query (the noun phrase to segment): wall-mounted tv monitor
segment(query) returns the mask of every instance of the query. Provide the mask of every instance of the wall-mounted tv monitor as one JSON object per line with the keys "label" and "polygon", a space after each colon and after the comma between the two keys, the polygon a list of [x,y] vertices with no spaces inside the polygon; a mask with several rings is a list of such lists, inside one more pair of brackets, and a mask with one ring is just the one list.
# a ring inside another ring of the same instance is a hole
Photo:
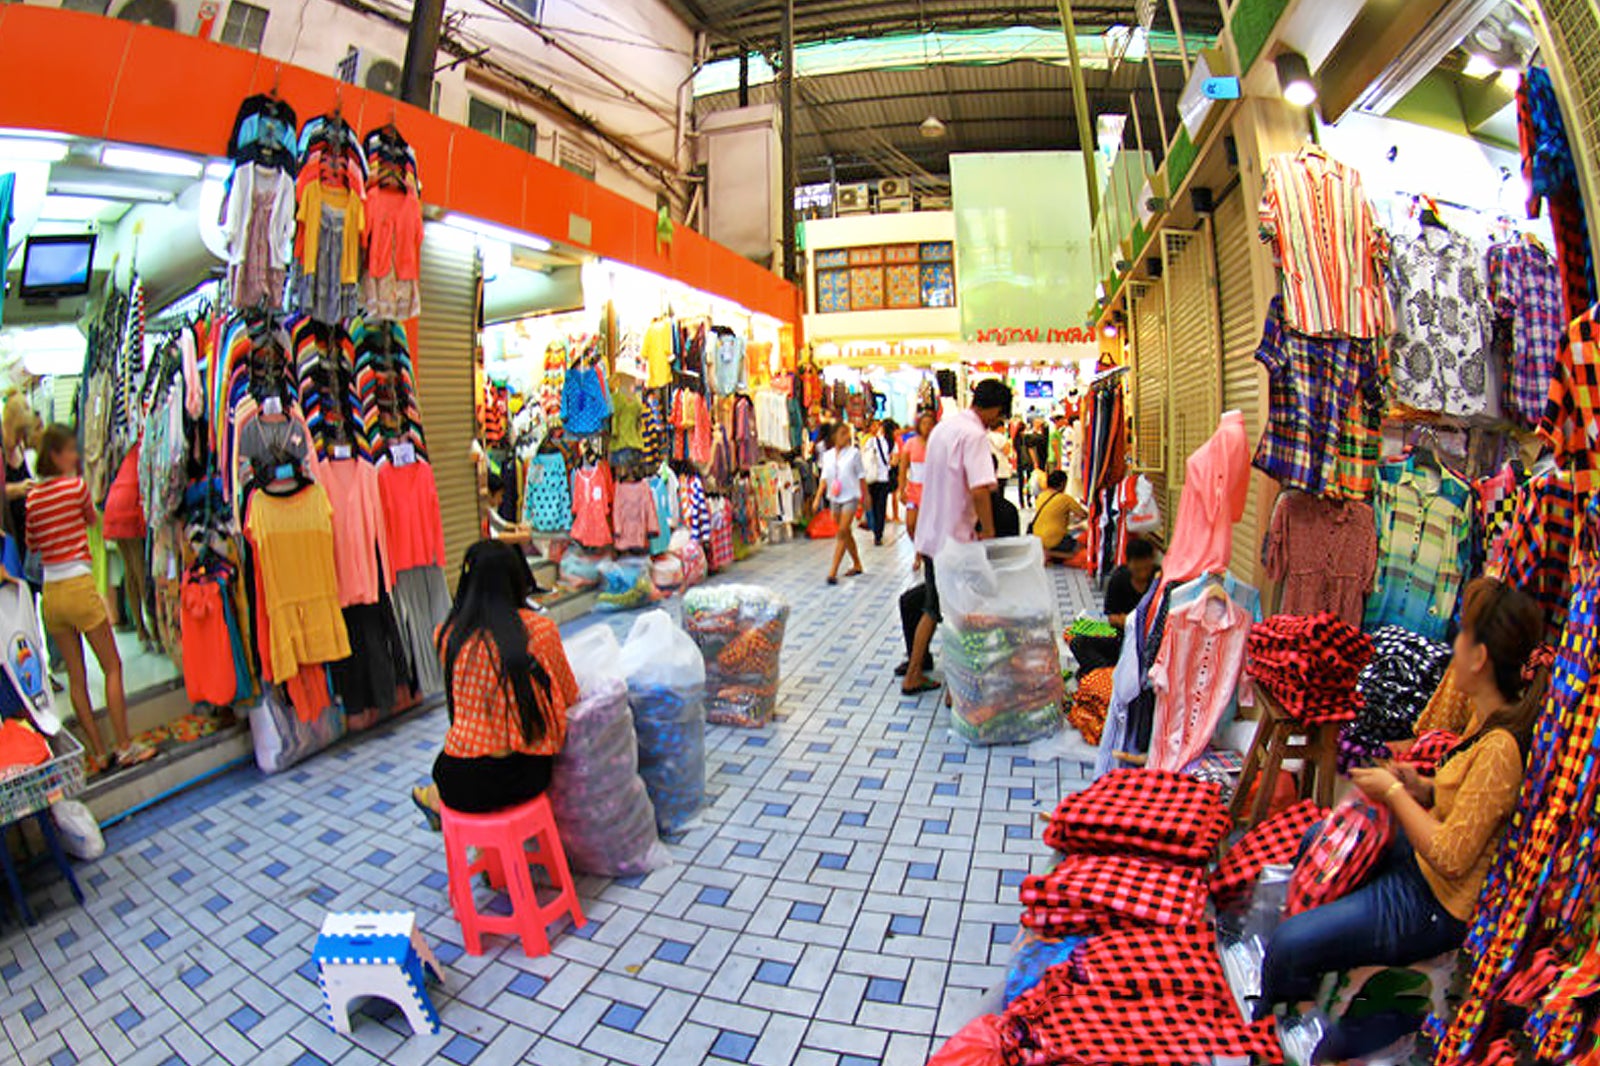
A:
{"label": "wall-mounted tv monitor", "polygon": [[1024,382],[1024,399],[1053,399],[1053,382],[1045,380],[1030,380]]}
{"label": "wall-mounted tv monitor", "polygon": [[94,234],[32,236],[26,242],[19,295],[24,300],[50,300],[86,295],[89,291],[96,239]]}

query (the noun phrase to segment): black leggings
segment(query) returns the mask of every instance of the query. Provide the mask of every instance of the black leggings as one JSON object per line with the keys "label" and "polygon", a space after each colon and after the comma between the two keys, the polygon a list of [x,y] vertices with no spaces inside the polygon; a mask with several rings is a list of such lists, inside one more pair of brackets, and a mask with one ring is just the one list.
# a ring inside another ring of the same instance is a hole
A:
{"label": "black leggings", "polygon": [[892,486],[888,481],[882,482],[868,482],[868,489],[871,501],[869,519],[869,527],[874,536],[876,542],[881,543],[885,527],[889,497]]}
{"label": "black leggings", "polygon": [[519,754],[463,758],[440,753],[433,767],[433,775],[443,805],[457,812],[469,814],[493,813],[523,804],[544,793],[549,786],[554,760],[552,756]]}

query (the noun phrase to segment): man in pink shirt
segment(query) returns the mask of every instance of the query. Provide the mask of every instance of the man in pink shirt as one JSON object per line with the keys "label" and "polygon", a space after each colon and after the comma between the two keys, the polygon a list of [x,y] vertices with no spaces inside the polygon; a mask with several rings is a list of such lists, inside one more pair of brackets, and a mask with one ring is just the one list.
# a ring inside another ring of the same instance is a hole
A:
{"label": "man in pink shirt", "polygon": [[987,431],[999,425],[1009,416],[1012,398],[1010,388],[997,379],[981,381],[974,389],[971,408],[939,421],[927,439],[921,500],[914,544],[923,564],[926,583],[923,616],[919,621],[902,688],[903,695],[913,696],[940,687],[923,675],[923,664],[941,615],[933,558],[948,540],[969,541],[994,537],[993,492],[998,482]]}

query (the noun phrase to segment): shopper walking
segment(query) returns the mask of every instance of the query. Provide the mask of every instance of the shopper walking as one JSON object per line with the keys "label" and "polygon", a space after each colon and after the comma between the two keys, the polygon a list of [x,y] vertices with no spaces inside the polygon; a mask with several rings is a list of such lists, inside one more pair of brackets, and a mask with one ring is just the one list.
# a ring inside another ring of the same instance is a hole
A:
{"label": "shopper walking", "polygon": [[915,538],[922,495],[927,441],[937,421],[932,410],[923,410],[917,415],[914,433],[902,445],[900,477],[900,499],[905,508],[905,517],[908,534]]}
{"label": "shopper walking", "polygon": [[832,561],[827,580],[830,585],[837,584],[839,567],[847,551],[852,561],[852,567],[843,576],[852,577],[864,573],[854,534],[854,523],[864,498],[868,496],[860,449],[852,442],[853,432],[848,424],[841,423],[834,428],[833,446],[822,457],[821,481],[813,504],[814,508],[821,508],[825,497],[831,507],[838,528]]}
{"label": "shopper walking", "polygon": [[[155,757],[154,749],[133,739],[129,731],[121,661],[104,602],[93,578],[87,530],[98,519],[87,485],[79,474],[79,451],[74,432],[68,426],[51,425],[42,434],[36,462],[39,479],[27,494],[26,539],[28,549],[39,556],[43,570],[42,623],[63,656],[72,705],[96,769],[128,767]],[[106,709],[111,720],[116,747],[108,757],[89,695],[83,644],[86,639],[98,660],[104,680]]]}
{"label": "shopper walking", "polygon": [[997,481],[996,494],[1003,497],[1009,480],[1014,475],[1016,467],[1015,454],[1010,434],[1003,425],[989,430],[987,436],[995,462]]}
{"label": "shopper walking", "polygon": [[889,428],[888,437],[891,444],[890,465],[889,522],[896,524],[901,523],[901,488],[903,481],[901,456],[904,442],[911,433],[889,420],[885,425]]}
{"label": "shopper walking", "polygon": [[566,738],[566,711],[580,696],[555,623],[528,606],[535,584],[524,556],[516,547],[503,541],[483,540],[468,549],[461,568],[455,599],[435,642],[444,669],[449,726],[442,751],[433,765],[434,785],[413,790],[413,801],[436,830],[441,805],[463,813],[489,813],[526,803],[548,789],[554,761]]}
{"label": "shopper walking", "polygon": [[1012,437],[1014,454],[1016,458],[1016,473],[1018,485],[1018,497],[1019,505],[1024,508],[1029,506],[1033,496],[1031,480],[1033,472],[1037,467],[1034,457],[1028,445],[1029,426],[1025,419],[1016,419],[1014,425]]}
{"label": "shopper walking", "polygon": [[923,664],[941,616],[934,557],[946,542],[993,538],[995,534],[994,494],[998,478],[987,431],[1000,424],[1009,413],[1012,393],[1004,383],[990,378],[974,388],[971,408],[946,418],[933,429],[927,440],[921,499],[914,543],[924,571],[926,586],[923,608],[902,689],[904,695],[914,695],[940,687],[923,674]]}
{"label": "shopper walking", "polygon": [[[1285,919],[1272,936],[1265,953],[1258,1016],[1264,1017],[1275,1004],[1311,999],[1326,974],[1368,965],[1405,966],[1459,948],[1521,787],[1527,743],[1548,689],[1550,655],[1537,652],[1545,628],[1542,610],[1523,592],[1494,579],[1479,578],[1463,591],[1462,619],[1451,667],[1456,684],[1470,696],[1473,710],[1463,739],[1446,755],[1430,780],[1413,769],[1391,765],[1353,768],[1349,775],[1370,801],[1390,807],[1397,829],[1393,843],[1363,885],[1341,899]],[[1379,1010],[1354,1020],[1349,1015],[1328,1032],[1315,1056],[1319,1063],[1362,1058],[1418,1029],[1423,1017],[1407,1010]]]}
{"label": "shopper walking", "polygon": [[862,456],[869,498],[869,524],[876,546],[882,546],[888,514],[888,505],[891,494],[893,469],[891,462],[895,424],[891,421],[885,421],[867,438],[862,449]]}

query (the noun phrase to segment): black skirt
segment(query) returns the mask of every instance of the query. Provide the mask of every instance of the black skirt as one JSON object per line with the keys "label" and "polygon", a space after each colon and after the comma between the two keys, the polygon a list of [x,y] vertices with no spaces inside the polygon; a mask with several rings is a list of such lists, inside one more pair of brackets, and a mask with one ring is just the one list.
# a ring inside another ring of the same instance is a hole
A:
{"label": "black skirt", "polygon": [[443,806],[464,814],[493,813],[523,804],[544,793],[549,785],[553,768],[554,756],[519,754],[465,758],[440,753],[433,767],[433,775]]}

